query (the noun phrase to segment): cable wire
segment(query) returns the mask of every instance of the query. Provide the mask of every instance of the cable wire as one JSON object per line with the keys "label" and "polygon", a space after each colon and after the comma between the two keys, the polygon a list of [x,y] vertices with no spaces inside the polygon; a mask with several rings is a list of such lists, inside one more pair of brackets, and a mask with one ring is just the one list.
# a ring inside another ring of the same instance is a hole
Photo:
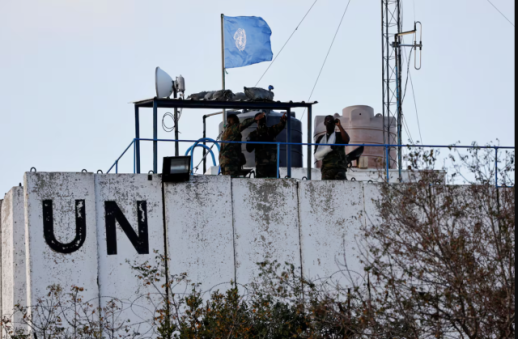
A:
{"label": "cable wire", "polygon": [[514,28],[515,26],[515,24],[508,19],[493,3],[489,0],[486,0],[504,17]]}
{"label": "cable wire", "polygon": [[403,92],[402,99],[401,103],[403,104],[404,101],[406,96],[407,88],[410,72],[410,61],[413,49],[412,47],[410,50],[410,52],[408,58],[407,58],[405,53],[405,57],[407,64],[407,74],[404,88]]}
{"label": "cable wire", "polygon": [[405,117],[403,115],[403,124],[406,131],[408,135],[409,140],[411,144],[415,144],[414,140],[410,132],[410,130],[408,126],[408,124]]}
{"label": "cable wire", "polygon": [[[411,51],[408,57],[407,62],[407,78],[405,86],[405,89],[403,97],[403,101],[405,100],[408,80],[410,79],[415,109],[416,113],[416,117],[418,126],[419,135],[421,143],[423,143],[424,142],[422,136],[419,117],[417,107],[415,96],[415,93],[411,76],[410,69],[410,61],[412,53],[412,48]],[[405,53],[405,57],[406,59],[406,55]],[[404,42],[404,37],[403,40]]]}
{"label": "cable wire", "polygon": [[[343,22],[343,20],[346,14],[348,9],[351,2],[351,0],[349,0],[342,16],[332,41],[325,58],[319,73],[307,102],[310,102],[312,96],[317,85],[328,58],[329,56],[335,41],[340,28]],[[306,111],[306,109],[305,109],[301,117],[301,121],[304,116]]]}
{"label": "cable wire", "polygon": [[412,90],[413,98],[415,109],[417,120],[418,127],[419,133],[421,139],[421,143],[424,144],[424,141],[421,132],[420,123],[417,106],[415,95],[415,93],[412,78],[410,74],[410,81]]}
{"label": "cable wire", "polygon": [[291,39],[302,23],[308,15],[318,0],[315,0],[311,7],[309,9],[304,16],[295,29],[284,44],[273,60],[269,65],[265,71],[255,85],[255,87],[256,87],[265,75],[281,53],[285,47]]}
{"label": "cable wire", "polygon": [[[174,122],[174,116],[172,113],[168,112],[167,112],[163,115],[162,122],[162,126],[164,131],[168,133],[174,131],[176,128],[176,123],[171,127],[166,125],[165,121],[166,117],[170,117],[173,121]],[[179,121],[182,115],[182,110],[181,108],[179,112],[178,121]]]}

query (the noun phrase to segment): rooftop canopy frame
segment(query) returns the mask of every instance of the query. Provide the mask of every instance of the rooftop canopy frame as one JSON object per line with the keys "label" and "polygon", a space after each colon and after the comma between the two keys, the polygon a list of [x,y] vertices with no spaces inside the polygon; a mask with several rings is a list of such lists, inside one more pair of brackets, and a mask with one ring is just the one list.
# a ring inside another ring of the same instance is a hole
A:
{"label": "rooftop canopy frame", "polygon": [[[311,150],[312,128],[312,106],[319,102],[310,102],[312,103],[300,102],[260,101],[224,101],[177,99],[160,98],[156,98],[147,99],[134,102],[135,112],[135,136],[136,142],[135,146],[136,160],[136,172],[141,174],[140,167],[140,108],[153,108],[153,172],[158,174],[158,108],[171,108],[176,109],[180,108],[195,109],[219,109],[224,110],[229,109],[240,110],[244,109],[255,110],[285,110],[288,112],[287,117],[287,142],[291,144],[291,110],[294,108],[307,108],[307,178],[311,181],[312,154]],[[291,146],[289,144],[286,157],[287,167],[287,175],[291,178]],[[175,121],[176,129],[179,121]]]}

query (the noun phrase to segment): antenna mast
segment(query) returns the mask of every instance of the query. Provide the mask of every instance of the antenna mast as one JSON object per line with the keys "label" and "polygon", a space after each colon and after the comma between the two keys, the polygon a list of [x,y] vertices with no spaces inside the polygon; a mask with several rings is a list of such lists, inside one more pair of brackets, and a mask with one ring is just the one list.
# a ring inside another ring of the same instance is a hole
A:
{"label": "antenna mast", "polygon": [[[390,131],[393,120],[392,117],[396,115],[397,131],[397,144],[402,145],[402,129],[403,121],[402,98],[402,74],[401,47],[409,47],[414,49],[414,68],[418,71],[421,67],[422,35],[422,25],[419,21],[414,22],[414,30],[403,32],[401,28],[401,0],[382,0],[382,66],[383,80],[382,84],[383,90],[383,118],[384,144],[393,144],[393,139],[390,135]],[[402,182],[402,147],[398,145],[397,150],[397,160],[399,176],[399,181]],[[414,35],[413,44],[402,44],[402,35]],[[396,161],[390,157],[390,151],[385,154],[389,158],[385,160],[390,166]],[[417,41],[418,24],[420,29],[420,39],[419,44]],[[419,63],[416,59],[419,50]]]}
{"label": "antenna mast", "polygon": [[[390,131],[393,120],[392,117],[399,113],[397,105],[398,99],[398,86],[400,83],[397,78],[401,71],[397,69],[397,64],[401,64],[400,61],[401,56],[396,56],[395,50],[391,45],[395,35],[401,31],[401,15],[400,0],[381,0],[382,10],[382,71],[383,115],[383,136],[385,144],[393,144],[395,140],[390,137]],[[389,167],[395,164],[396,160],[391,158],[391,151],[385,153],[389,158],[384,160],[389,163]],[[402,115],[402,109],[399,110]],[[398,164],[401,168],[401,163]]]}

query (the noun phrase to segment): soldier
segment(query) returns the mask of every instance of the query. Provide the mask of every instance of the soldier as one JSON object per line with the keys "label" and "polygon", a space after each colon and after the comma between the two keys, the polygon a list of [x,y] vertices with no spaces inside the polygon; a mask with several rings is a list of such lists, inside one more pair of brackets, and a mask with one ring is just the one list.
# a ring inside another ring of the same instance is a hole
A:
{"label": "soldier", "polygon": [[[256,178],[268,178],[277,177],[277,149],[276,145],[268,144],[247,144],[246,147],[247,151],[251,153],[255,150]],[[263,113],[259,113],[255,116],[257,117],[262,114],[264,116],[257,123],[257,129],[249,134],[248,141],[254,141],[259,142],[263,141],[267,142],[271,142],[275,141],[277,136],[285,127],[287,118],[285,113],[281,118],[281,122],[269,128],[266,124],[266,118]]]}
{"label": "soldier", "polygon": [[[238,176],[241,166],[241,159],[242,155],[241,150],[241,144],[227,143],[222,143],[219,158],[222,175],[231,175],[233,179]],[[258,120],[262,119],[264,117],[264,113],[261,115],[256,115],[255,118],[249,118],[240,123],[237,115],[231,114],[227,116],[227,125],[222,135],[221,140],[224,141],[242,141],[242,136],[241,132]]]}
{"label": "soldier", "polygon": [[[347,157],[345,151],[345,146],[317,146],[315,150],[315,156],[316,160],[322,160],[321,175],[322,173],[322,180],[347,180],[346,174],[347,166]],[[340,120],[329,115],[325,117],[324,124],[326,127],[326,134],[317,139],[316,143],[327,144],[347,144],[350,142],[350,138],[348,134],[342,126]],[[336,125],[339,128],[340,132],[335,132]]]}

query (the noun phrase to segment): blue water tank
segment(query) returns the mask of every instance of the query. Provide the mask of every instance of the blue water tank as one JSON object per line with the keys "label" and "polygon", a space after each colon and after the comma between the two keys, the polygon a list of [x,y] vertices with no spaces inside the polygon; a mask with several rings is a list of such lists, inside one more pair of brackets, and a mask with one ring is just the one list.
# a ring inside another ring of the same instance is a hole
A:
{"label": "blue water tank", "polygon": [[[298,143],[302,143],[302,124],[300,120],[296,119],[295,113],[291,112],[291,142]],[[302,167],[303,163],[302,146],[298,145],[292,145],[291,149],[292,167]],[[272,111],[265,111],[267,118],[267,126],[271,126],[279,123],[283,113]],[[245,155],[246,161],[245,167],[255,167],[255,152],[249,153],[246,149],[246,145],[242,144],[242,153]],[[236,114],[241,121],[249,118],[253,118],[256,114],[264,111],[234,112],[236,111],[228,112],[227,110],[226,114]],[[286,145],[280,145],[280,167],[286,167]],[[242,141],[247,141],[248,135],[257,128],[257,124],[254,123],[242,132]],[[277,137],[275,141],[286,142],[287,138],[287,125],[286,127]],[[223,123],[220,123],[219,128],[219,132],[221,132],[223,127]]]}

